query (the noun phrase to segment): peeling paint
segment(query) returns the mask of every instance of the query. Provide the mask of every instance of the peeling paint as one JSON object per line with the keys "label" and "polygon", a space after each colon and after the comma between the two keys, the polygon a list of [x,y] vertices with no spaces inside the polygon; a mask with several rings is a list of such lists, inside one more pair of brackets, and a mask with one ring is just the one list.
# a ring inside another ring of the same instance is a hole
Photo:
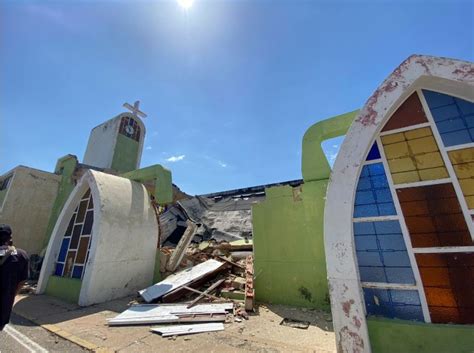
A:
{"label": "peeling paint", "polygon": [[349,317],[349,315],[351,308],[352,304],[353,304],[356,302],[352,299],[349,300],[342,303],[342,308],[344,313],[346,317]]}

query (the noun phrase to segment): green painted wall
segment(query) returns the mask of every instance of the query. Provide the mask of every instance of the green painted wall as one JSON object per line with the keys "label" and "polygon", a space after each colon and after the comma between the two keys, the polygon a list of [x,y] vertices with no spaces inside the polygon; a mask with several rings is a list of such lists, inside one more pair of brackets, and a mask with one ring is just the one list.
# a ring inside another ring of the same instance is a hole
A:
{"label": "green painted wall", "polygon": [[128,172],[136,169],[137,165],[137,161],[139,154],[139,143],[131,138],[125,136],[121,134],[117,134],[117,140],[112,161],[111,168],[121,173]]}
{"label": "green painted wall", "polygon": [[345,134],[358,111],[355,111],[316,123],[308,129],[303,138],[302,171],[304,182],[300,189],[287,186],[266,189],[266,198],[264,202],[254,205],[252,209],[254,248],[254,264],[256,295],[257,300],[272,303],[309,307],[329,310],[329,299],[324,248],[324,238],[323,229],[325,198],[331,170],[321,146],[324,140]]}
{"label": "green painted wall", "polygon": [[303,186],[299,195],[299,189],[288,186],[275,187],[267,189],[265,202],[253,206],[253,231],[255,260],[254,264],[256,299],[265,302],[307,307],[329,310],[329,303],[323,237],[323,221],[324,199],[327,187],[327,181],[306,182]]}
{"label": "green painted wall", "polygon": [[450,352],[463,353],[470,353],[474,352],[474,326],[470,325],[453,325],[435,324],[417,323],[410,321],[394,320],[378,318],[368,318],[369,337],[371,342],[372,352],[377,353],[446,353]]}
{"label": "green painted wall", "polygon": [[66,301],[77,304],[78,303],[81,286],[82,282],[78,279],[68,278],[55,276],[51,276],[48,278],[48,282],[45,293],[51,296],[57,297]]}
{"label": "green painted wall", "polygon": [[76,169],[78,162],[77,157],[73,155],[66,155],[58,160],[55,170],[55,174],[63,175],[62,176],[58,190],[58,194],[52,208],[44,240],[43,246],[46,248],[50,238],[51,234],[56,223],[58,217],[67,199],[75,186],[72,176]]}

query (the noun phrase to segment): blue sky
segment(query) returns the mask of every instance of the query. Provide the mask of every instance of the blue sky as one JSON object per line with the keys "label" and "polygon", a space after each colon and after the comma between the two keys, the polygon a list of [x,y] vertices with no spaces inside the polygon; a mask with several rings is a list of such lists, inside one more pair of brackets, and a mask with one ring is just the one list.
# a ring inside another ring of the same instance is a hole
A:
{"label": "blue sky", "polygon": [[[250,1],[196,1],[187,12],[174,1],[13,1],[3,0],[0,5],[0,120],[2,131],[0,146],[0,175],[19,164],[52,171],[58,157],[70,153],[82,160],[91,128],[123,111],[122,104],[140,99],[142,108],[149,116],[145,121],[147,132],[141,166],[159,163],[171,169],[174,181],[187,193],[197,194],[301,178],[301,140],[306,129],[319,120],[359,108],[381,82],[400,62],[413,53],[443,56],[474,61],[474,11],[472,2],[440,1]],[[328,155],[335,156],[339,140],[325,143]]]}

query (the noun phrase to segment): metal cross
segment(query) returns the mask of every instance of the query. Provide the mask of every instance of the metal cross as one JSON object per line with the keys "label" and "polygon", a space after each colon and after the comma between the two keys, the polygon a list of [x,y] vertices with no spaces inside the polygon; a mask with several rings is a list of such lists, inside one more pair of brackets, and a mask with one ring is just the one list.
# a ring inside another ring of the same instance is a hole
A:
{"label": "metal cross", "polygon": [[147,114],[146,114],[139,109],[140,101],[136,101],[133,106],[128,103],[124,103],[123,106],[124,107],[131,111],[132,113],[135,117],[139,116],[143,118],[147,117]]}

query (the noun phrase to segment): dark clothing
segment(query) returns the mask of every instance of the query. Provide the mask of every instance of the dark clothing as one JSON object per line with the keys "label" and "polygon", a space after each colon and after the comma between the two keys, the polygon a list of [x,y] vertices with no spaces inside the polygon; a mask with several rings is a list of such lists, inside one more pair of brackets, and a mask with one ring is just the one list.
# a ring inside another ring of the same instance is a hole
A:
{"label": "dark clothing", "polygon": [[29,259],[27,254],[24,250],[16,249],[17,253],[14,255],[10,255],[2,265],[0,265],[0,331],[9,321],[17,289],[19,283],[26,280],[28,277],[28,269]]}

